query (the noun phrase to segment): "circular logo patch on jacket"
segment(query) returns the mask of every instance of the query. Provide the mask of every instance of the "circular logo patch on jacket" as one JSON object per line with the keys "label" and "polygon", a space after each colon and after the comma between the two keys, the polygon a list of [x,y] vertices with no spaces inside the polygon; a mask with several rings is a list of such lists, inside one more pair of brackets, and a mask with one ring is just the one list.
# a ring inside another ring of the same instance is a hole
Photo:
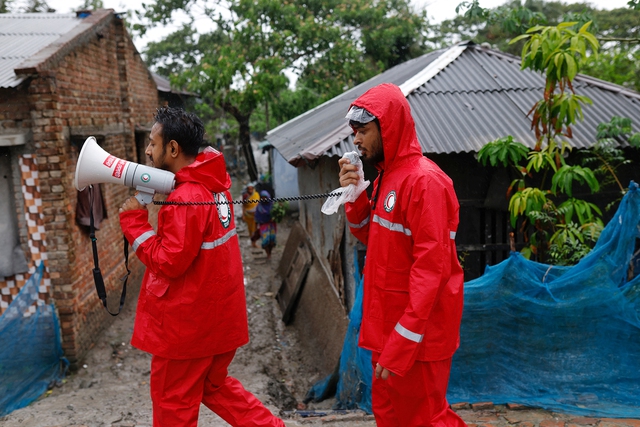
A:
{"label": "circular logo patch on jacket", "polygon": [[219,193],[215,195],[215,200],[217,204],[217,208],[220,221],[224,228],[228,228],[230,224],[231,215],[231,211],[230,206],[226,197],[223,193]]}
{"label": "circular logo patch on jacket", "polygon": [[396,201],[396,192],[394,191],[390,191],[392,192],[389,192],[385,199],[384,204],[384,208],[386,212],[391,212],[393,209],[395,205]]}

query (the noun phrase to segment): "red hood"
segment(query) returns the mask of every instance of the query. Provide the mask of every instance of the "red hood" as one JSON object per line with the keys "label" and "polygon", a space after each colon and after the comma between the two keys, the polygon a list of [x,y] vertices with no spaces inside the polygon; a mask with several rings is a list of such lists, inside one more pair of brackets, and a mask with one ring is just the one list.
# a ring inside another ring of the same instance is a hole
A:
{"label": "red hood", "polygon": [[422,157],[422,151],[416,135],[415,124],[411,114],[410,106],[399,87],[392,84],[385,83],[370,89],[357,99],[352,105],[364,108],[372,114],[379,120],[385,159],[383,163],[376,165],[380,169],[388,170],[395,167],[406,160],[416,156]]}
{"label": "red hood", "polygon": [[205,185],[208,190],[215,193],[219,193],[229,189],[231,186],[231,181],[230,177],[226,171],[226,164],[223,155],[219,152],[211,147],[207,147],[198,155],[193,163],[177,172],[175,176],[176,182],[178,184],[186,182],[197,182]]}

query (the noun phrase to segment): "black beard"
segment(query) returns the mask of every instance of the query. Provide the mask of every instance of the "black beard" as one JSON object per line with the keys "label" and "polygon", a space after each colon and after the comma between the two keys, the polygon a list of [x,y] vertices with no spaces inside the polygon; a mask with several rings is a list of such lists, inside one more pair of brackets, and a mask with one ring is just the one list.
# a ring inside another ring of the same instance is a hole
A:
{"label": "black beard", "polygon": [[371,157],[367,157],[363,156],[362,158],[364,162],[373,166],[375,166],[380,163],[384,161],[384,153],[385,152],[381,151],[376,153],[372,156]]}
{"label": "black beard", "polygon": [[[157,164],[153,163],[154,166],[156,168],[163,170],[169,171],[169,169],[166,165],[165,163],[165,159],[167,154],[166,145],[163,147],[163,151],[161,155],[161,163]],[[153,162],[153,158],[152,157],[152,162]]]}

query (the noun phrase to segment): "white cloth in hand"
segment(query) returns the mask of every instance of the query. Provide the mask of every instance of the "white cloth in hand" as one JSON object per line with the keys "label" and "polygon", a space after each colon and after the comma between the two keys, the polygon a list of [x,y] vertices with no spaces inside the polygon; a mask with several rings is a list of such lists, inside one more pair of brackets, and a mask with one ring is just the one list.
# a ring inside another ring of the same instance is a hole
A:
{"label": "white cloth in hand", "polygon": [[354,151],[343,154],[343,158],[349,159],[350,164],[357,166],[357,173],[359,178],[357,184],[350,184],[346,187],[339,188],[333,191],[333,193],[341,192],[340,196],[332,196],[327,198],[321,209],[322,213],[329,215],[333,214],[338,211],[340,206],[348,202],[354,202],[360,195],[370,184],[369,180],[364,181],[364,174],[362,166],[362,162],[357,152]]}

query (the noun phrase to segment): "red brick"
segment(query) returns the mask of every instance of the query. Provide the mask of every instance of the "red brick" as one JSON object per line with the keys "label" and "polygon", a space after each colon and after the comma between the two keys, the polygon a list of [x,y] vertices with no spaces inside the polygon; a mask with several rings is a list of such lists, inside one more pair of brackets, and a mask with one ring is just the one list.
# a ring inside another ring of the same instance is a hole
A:
{"label": "red brick", "polygon": [[494,408],[494,406],[493,402],[476,402],[478,403],[474,403],[471,405],[473,410],[489,410]]}
{"label": "red brick", "polygon": [[457,411],[467,409],[468,409],[472,406],[468,403],[466,402],[462,402],[460,403],[455,403],[450,405],[452,409],[452,410]]}
{"label": "red brick", "polygon": [[497,415],[484,415],[476,418],[477,421],[485,422],[489,422],[498,421],[498,419]]}
{"label": "red brick", "polygon": [[515,403],[508,403],[507,406],[508,409],[513,410],[525,410],[530,408],[527,406]]}
{"label": "red brick", "polygon": [[521,422],[522,420],[519,416],[515,416],[508,414],[503,417],[511,424],[517,424]]}
{"label": "red brick", "polygon": [[594,425],[598,423],[598,420],[594,418],[586,417],[577,417],[579,418],[574,418],[569,420],[570,423],[578,425]]}
{"label": "red brick", "polygon": [[617,419],[616,422],[621,423],[618,425],[622,425],[632,427],[640,427],[640,419]]}

